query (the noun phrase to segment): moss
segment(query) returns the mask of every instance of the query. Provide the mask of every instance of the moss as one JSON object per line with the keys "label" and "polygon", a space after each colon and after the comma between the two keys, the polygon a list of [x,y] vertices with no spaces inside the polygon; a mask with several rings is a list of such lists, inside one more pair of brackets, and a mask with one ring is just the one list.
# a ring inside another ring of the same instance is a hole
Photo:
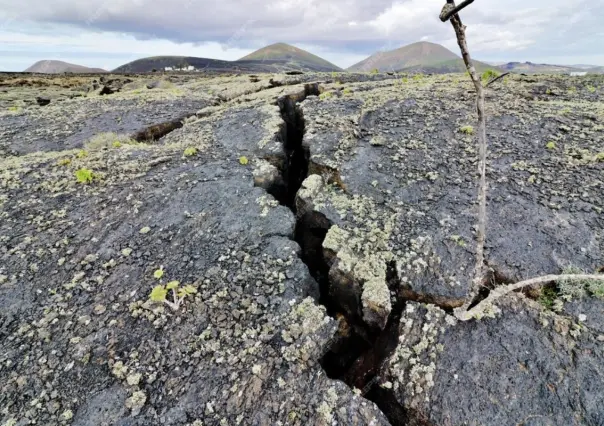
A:
{"label": "moss", "polygon": [[343,94],[345,95],[349,95],[352,94],[352,90],[350,88],[346,88],[343,90]]}
{"label": "moss", "polygon": [[57,161],[57,163],[58,166],[66,166],[70,164],[71,164],[71,159],[67,158],[64,158]]}
{"label": "moss", "polygon": [[321,93],[319,96],[320,99],[323,100],[331,98],[333,96],[333,92],[329,91],[327,92]]}
{"label": "moss", "polygon": [[552,150],[556,149],[556,145],[555,142],[551,141],[547,143],[546,146],[547,149]]}
{"label": "moss", "polygon": [[247,165],[249,162],[248,158],[245,156],[241,156],[239,159],[239,163],[242,165]]}
{"label": "moss", "polygon": [[136,144],[136,141],[132,140],[129,136],[125,135],[119,135],[115,133],[109,132],[105,132],[96,135],[83,144],[85,149],[89,151],[96,151],[104,149],[113,148],[119,148],[125,144]]}

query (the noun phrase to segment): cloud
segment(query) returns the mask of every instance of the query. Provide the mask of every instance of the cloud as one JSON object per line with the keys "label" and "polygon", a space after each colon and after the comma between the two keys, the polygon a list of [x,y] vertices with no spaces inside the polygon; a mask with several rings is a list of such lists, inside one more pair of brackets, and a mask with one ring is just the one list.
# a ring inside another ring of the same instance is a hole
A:
{"label": "cloud", "polygon": [[[127,40],[126,45],[137,46],[138,51],[169,46],[175,51],[201,51],[194,46],[206,46],[202,50],[225,58],[224,52],[248,52],[269,43],[280,41],[315,48],[314,53],[323,52],[345,62],[368,55],[385,46],[393,48],[419,40],[432,41],[456,49],[454,36],[450,25],[441,23],[437,16],[445,0],[275,0],[223,0],[219,2],[206,0],[73,0],[0,0],[0,29],[19,37],[25,35],[35,38],[36,45],[47,43],[62,44],[68,52],[73,40],[67,40],[64,36],[78,37],[83,33],[87,42],[94,44],[94,37],[111,42],[107,52],[120,48],[120,42],[112,43],[114,39]],[[505,57],[510,60],[520,57],[537,58],[557,58],[571,62],[578,57],[598,58],[604,38],[601,23],[604,19],[604,10],[596,2],[584,0],[508,0],[504,2],[493,0],[479,0],[462,12],[463,21],[468,27],[468,39],[474,56],[486,59]],[[207,46],[220,46],[220,52]],[[149,42],[137,44],[133,40]]]}

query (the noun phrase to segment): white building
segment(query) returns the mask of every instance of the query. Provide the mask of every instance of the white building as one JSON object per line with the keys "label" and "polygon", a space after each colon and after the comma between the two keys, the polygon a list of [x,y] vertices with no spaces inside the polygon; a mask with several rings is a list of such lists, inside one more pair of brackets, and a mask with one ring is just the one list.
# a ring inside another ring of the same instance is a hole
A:
{"label": "white building", "polygon": [[165,67],[165,71],[173,71],[173,68],[171,67]]}
{"label": "white building", "polygon": [[587,75],[587,72],[570,72],[570,76],[583,76]]}

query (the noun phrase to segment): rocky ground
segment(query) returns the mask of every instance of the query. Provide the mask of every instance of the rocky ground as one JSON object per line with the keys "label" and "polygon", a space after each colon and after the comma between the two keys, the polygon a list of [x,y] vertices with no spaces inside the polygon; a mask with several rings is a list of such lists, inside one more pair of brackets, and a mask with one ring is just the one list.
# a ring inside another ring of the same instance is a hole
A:
{"label": "rocky ground", "polygon": [[[475,243],[476,154],[472,88],[465,76],[336,74],[200,76],[170,75],[38,76],[5,74],[0,77],[0,425],[275,425],[407,425],[604,425],[604,287],[593,282],[558,283],[501,298],[496,315],[459,323],[451,312],[468,298]],[[481,298],[495,286],[543,274],[604,271],[604,83],[603,77],[508,76],[488,89],[489,191],[486,258],[489,271]]]}

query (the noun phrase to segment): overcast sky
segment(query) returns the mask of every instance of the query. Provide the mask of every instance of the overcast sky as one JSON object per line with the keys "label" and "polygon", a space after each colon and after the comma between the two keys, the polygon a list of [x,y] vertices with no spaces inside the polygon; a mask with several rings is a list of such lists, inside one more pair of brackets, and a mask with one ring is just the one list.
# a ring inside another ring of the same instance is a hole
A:
{"label": "overcast sky", "polygon": [[[276,42],[286,42],[310,51],[342,67],[347,67],[380,50],[389,50],[420,40],[440,43],[458,53],[451,24],[442,24],[437,17],[445,0],[275,0],[0,0],[0,70],[22,71],[36,61],[44,59],[58,59],[83,65],[111,69],[140,57],[159,55],[186,55],[232,60],[237,59],[264,45]],[[492,62],[526,61],[561,64],[585,64],[604,65],[604,0],[477,0],[460,15],[467,26],[470,49],[477,59]]]}

